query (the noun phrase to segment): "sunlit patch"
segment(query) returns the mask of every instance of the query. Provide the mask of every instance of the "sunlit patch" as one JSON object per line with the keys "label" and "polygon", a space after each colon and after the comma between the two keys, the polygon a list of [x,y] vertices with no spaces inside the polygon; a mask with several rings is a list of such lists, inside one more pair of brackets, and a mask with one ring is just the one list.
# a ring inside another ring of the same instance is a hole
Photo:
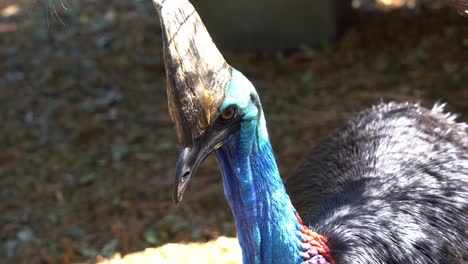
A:
{"label": "sunlit patch", "polygon": [[132,253],[122,257],[119,253],[109,259],[100,258],[98,262],[100,264],[136,264],[147,263],[170,264],[206,263],[209,264],[235,264],[242,263],[242,256],[239,244],[236,238],[219,237],[218,239],[205,243],[198,243],[180,244],[170,243],[157,248],[148,248],[143,251]]}
{"label": "sunlit patch", "polygon": [[390,0],[381,0],[380,2],[385,5],[391,5],[392,3],[392,1]]}
{"label": "sunlit patch", "polygon": [[411,3],[407,3],[412,1],[402,0],[378,0],[379,3],[386,6],[399,7],[403,6]]}
{"label": "sunlit patch", "polygon": [[14,16],[18,14],[20,10],[19,6],[15,4],[13,4],[4,8],[0,11],[0,15],[4,17],[9,17]]}

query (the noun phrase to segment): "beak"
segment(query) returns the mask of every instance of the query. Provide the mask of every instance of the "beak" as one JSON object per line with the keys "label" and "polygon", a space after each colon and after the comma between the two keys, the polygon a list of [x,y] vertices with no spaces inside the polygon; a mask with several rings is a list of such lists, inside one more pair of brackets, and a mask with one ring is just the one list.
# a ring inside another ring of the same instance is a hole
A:
{"label": "beak", "polygon": [[207,157],[214,151],[222,147],[226,139],[232,134],[236,132],[240,129],[241,121],[241,116],[231,124],[222,128],[209,128],[203,136],[192,145],[183,147],[181,151],[177,162],[175,182],[173,193],[173,199],[175,203],[181,202],[189,181],[192,176],[196,173],[198,169]]}
{"label": "beak", "polygon": [[180,152],[179,157],[177,162],[175,182],[173,194],[173,200],[177,203],[181,202],[183,198],[183,195],[187,187],[189,181],[191,177],[195,173],[206,158],[206,157],[212,152],[206,149],[204,151],[200,151],[200,144],[190,146],[188,147],[184,147]]}
{"label": "beak", "polygon": [[176,167],[176,172],[174,188],[173,195],[173,200],[177,203],[181,202],[189,181],[192,175],[196,173],[198,169],[204,161],[213,151],[221,146],[223,139],[215,135],[211,137],[212,133],[208,133],[205,137],[197,142],[191,146],[184,146],[180,152]]}

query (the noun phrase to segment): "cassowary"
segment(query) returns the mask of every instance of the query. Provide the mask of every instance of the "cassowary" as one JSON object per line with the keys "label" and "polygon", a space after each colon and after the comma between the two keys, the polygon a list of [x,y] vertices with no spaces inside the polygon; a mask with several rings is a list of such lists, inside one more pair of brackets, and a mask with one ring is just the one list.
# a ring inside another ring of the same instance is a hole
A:
{"label": "cassowary", "polygon": [[258,94],[249,80],[241,73],[228,65],[214,44],[194,8],[187,0],[154,0],[161,21],[168,88],[168,107],[182,148],[177,163],[174,193],[175,200],[180,203],[189,180],[208,155],[214,152],[222,174],[225,195],[233,213],[245,264],[302,263],[396,263],[401,264],[468,263],[468,126],[454,121],[454,116],[443,113],[441,105],[429,110],[414,104],[383,103],[361,113],[315,147],[302,168],[283,185],[269,139],[265,118]]}

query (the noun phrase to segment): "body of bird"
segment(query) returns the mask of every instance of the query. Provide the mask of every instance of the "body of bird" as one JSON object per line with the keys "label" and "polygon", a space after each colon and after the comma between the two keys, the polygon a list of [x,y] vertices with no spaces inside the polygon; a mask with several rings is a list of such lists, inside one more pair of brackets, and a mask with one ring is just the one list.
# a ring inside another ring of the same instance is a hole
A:
{"label": "body of bird", "polygon": [[443,113],[443,106],[437,105],[430,110],[414,104],[382,103],[361,113],[315,147],[300,170],[286,181],[286,186],[295,207],[312,229],[328,238],[328,245],[337,263],[466,263],[468,259],[468,125],[454,122],[455,116]]}
{"label": "body of bird", "polygon": [[405,264],[466,263],[468,259],[468,131],[467,125],[454,122],[454,116],[443,113],[441,105],[429,110],[414,104],[382,103],[361,113],[315,147],[298,173],[288,179],[285,187],[280,176],[270,141],[260,98],[251,82],[241,73],[228,65],[213,43],[192,5],[186,0],[153,0],[161,18],[168,84],[169,111],[182,147],[177,165],[174,198],[180,202],[188,182],[205,158],[211,153],[215,153],[223,178],[224,192],[233,213],[245,264],[259,264],[394,263]]}

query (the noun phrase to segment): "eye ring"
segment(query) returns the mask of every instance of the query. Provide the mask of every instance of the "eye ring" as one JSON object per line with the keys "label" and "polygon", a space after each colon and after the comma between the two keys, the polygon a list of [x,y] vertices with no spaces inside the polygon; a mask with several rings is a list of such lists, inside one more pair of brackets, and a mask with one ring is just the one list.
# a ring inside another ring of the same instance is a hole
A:
{"label": "eye ring", "polygon": [[229,106],[222,112],[220,116],[221,120],[226,121],[233,119],[236,115],[237,113],[237,109],[235,107],[231,106]]}

